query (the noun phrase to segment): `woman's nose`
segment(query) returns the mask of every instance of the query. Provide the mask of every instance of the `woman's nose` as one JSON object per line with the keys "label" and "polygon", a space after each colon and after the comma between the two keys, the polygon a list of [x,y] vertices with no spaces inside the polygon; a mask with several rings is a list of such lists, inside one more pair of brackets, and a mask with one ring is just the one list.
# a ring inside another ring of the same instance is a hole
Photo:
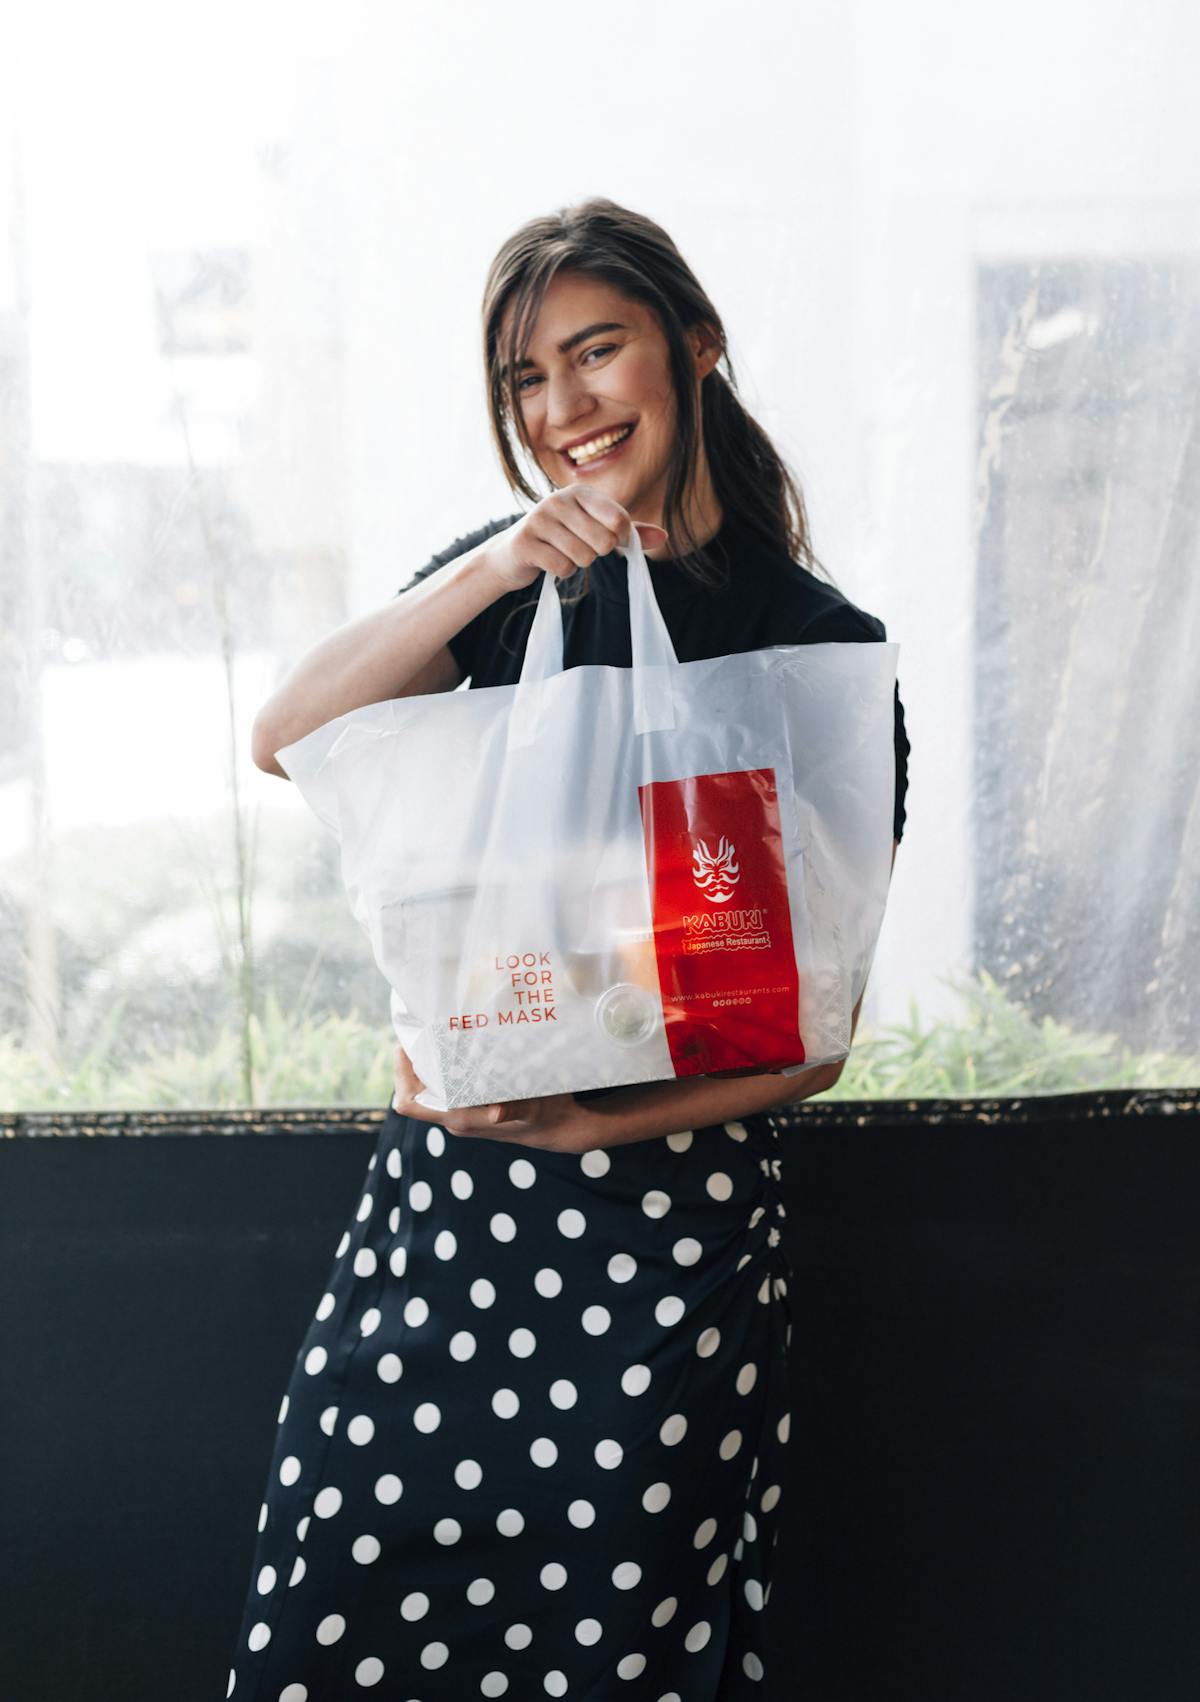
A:
{"label": "woman's nose", "polygon": [[546,421],[553,429],[560,429],[571,423],[588,411],[588,400],[586,388],[572,371],[549,377],[547,381],[546,408]]}

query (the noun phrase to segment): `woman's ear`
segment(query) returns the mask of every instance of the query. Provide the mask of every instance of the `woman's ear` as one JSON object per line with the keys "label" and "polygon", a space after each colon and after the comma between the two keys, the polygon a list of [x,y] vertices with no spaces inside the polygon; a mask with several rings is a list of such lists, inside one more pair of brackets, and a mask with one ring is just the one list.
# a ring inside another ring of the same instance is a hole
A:
{"label": "woman's ear", "polygon": [[721,339],[713,327],[704,323],[690,327],[688,334],[696,365],[696,377],[702,380],[715,368],[722,354]]}

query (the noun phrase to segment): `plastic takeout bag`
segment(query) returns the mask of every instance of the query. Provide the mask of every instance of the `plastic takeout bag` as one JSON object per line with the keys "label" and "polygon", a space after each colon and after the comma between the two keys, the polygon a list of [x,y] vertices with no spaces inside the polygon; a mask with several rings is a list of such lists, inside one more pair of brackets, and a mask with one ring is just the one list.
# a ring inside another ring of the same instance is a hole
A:
{"label": "plastic takeout bag", "polygon": [[562,666],[562,616],[554,577],[545,574],[518,684],[390,700],[351,711],[277,752],[281,765],[339,840],[346,891],[390,988],[394,1029],[425,1087],[418,1101],[432,1111],[692,1075],[800,1069],[847,1056],[852,1012],[869,972],[886,902],[890,872],[894,786],[893,698],[898,644],[838,642],[775,647],[680,665],[657,603],[637,533],[627,548],[633,667]]}

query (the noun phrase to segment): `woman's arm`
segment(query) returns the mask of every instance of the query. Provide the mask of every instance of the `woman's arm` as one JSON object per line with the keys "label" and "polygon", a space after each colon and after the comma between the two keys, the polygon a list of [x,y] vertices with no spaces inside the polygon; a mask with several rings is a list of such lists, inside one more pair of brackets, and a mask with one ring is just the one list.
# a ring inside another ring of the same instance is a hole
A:
{"label": "woman's arm", "polygon": [[350,710],[414,692],[452,691],[462,678],[448,645],[450,639],[506,592],[506,584],[492,571],[488,540],[456,558],[389,603],[338,628],[305,653],[259,710],[252,731],[252,757],[259,769],[288,778],[274,756],[278,750]]}

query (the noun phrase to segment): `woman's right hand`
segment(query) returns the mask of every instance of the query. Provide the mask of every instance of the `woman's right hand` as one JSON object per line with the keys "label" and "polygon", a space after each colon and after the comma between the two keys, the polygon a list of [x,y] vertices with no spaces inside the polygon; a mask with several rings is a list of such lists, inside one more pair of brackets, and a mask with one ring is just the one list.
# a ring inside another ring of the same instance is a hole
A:
{"label": "woman's right hand", "polygon": [[481,549],[481,558],[506,591],[526,588],[544,571],[564,579],[628,542],[630,525],[636,525],[643,546],[652,550],[668,540],[665,529],[649,523],[635,523],[620,504],[599,490],[574,485],[553,491],[539,501],[531,511],[507,529],[492,536]]}

